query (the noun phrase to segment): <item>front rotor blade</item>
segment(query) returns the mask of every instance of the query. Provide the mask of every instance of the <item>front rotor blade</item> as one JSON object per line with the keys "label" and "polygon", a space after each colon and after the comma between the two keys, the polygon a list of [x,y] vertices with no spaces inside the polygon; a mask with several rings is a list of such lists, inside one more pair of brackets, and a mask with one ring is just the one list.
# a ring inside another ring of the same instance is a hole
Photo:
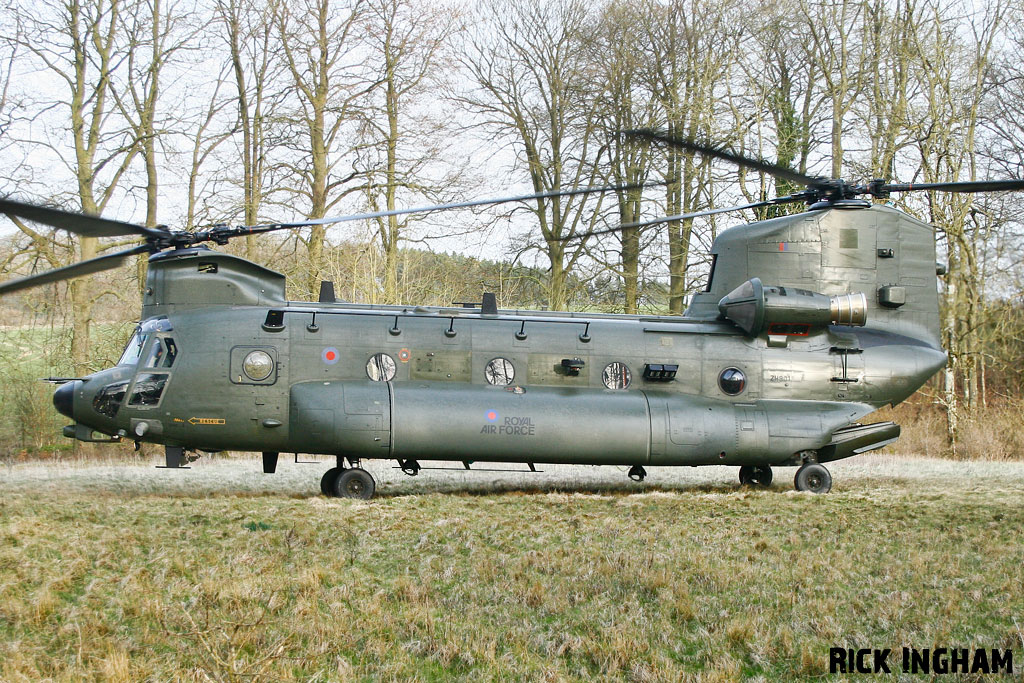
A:
{"label": "front rotor blade", "polygon": [[627,190],[664,185],[664,181],[652,183],[637,183],[628,185],[588,187],[570,190],[552,191],[532,194],[458,202],[428,206],[356,214],[338,217],[316,219],[287,223],[272,224],[238,228],[240,234],[249,234],[274,230],[321,225],[417,213],[430,213],[438,211],[517,202],[565,196],[571,196]]}
{"label": "front rotor blade", "polygon": [[37,222],[87,237],[110,237],[130,235],[138,235],[155,238],[166,237],[169,233],[164,230],[149,228],[140,225],[118,221],[21,202],[5,198],[0,198],[0,213]]}
{"label": "front rotor blade", "polygon": [[131,256],[142,253],[152,251],[149,245],[140,245],[131,249],[105,255],[67,266],[51,270],[35,275],[8,281],[0,284],[0,295],[45,284],[79,277],[118,267],[125,260]]}
{"label": "front rotor blade", "polygon": [[831,186],[828,182],[767,162],[753,159],[717,148],[670,136],[654,130],[646,129],[624,131],[623,135],[660,142],[668,145],[685,149],[758,171],[766,173],[775,177],[812,188],[825,189]]}
{"label": "front rotor blade", "polygon": [[924,190],[932,190],[954,192],[968,192],[966,193],[1024,190],[1024,180],[996,180],[990,181],[948,182],[942,183],[896,183],[884,184],[879,186],[882,192],[902,192]]}

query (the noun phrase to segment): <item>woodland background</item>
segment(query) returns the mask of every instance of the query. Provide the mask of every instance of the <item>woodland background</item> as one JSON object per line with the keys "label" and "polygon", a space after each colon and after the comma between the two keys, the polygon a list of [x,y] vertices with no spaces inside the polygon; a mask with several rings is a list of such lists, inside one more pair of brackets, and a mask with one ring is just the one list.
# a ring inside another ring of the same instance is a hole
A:
{"label": "woodland background", "polygon": [[[631,229],[570,243],[562,238],[623,223],[784,195],[797,187],[683,152],[644,147],[618,133],[643,126],[717,144],[812,175],[914,182],[1024,177],[1024,3],[993,0],[965,3],[924,0],[615,0],[492,0],[416,3],[406,0],[202,0],[16,0],[0,10],[0,194],[115,218],[188,230],[217,223],[254,224],[606,184],[665,183],[645,190],[531,201],[489,209],[390,218],[235,242],[226,249],[288,274],[291,298],[315,297],[321,278],[334,280],[340,299],[359,302],[449,304],[496,291],[501,306],[679,314],[707,275],[705,252],[719,230],[795,207],[776,207]],[[944,346],[951,352],[948,370],[897,412],[910,428],[900,450],[965,457],[1020,457],[1024,340],[1023,195],[918,194],[890,201],[933,225],[947,273],[941,280]],[[0,449],[10,457],[69,449],[41,376],[75,376],[113,364],[135,323],[145,260],[127,268],[5,297],[0,306]],[[122,240],[78,239],[5,218],[0,236],[0,266],[6,279],[123,248]]]}

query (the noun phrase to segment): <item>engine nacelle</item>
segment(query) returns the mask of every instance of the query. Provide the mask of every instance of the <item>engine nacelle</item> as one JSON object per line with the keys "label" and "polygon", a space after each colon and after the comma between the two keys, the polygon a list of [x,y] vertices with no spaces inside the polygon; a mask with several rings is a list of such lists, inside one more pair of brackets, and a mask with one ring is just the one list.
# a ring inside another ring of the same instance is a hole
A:
{"label": "engine nacelle", "polygon": [[773,324],[791,324],[817,326],[833,324],[856,326],[864,326],[867,318],[867,297],[861,292],[829,296],[799,288],[763,285],[758,278],[752,278],[741,285],[720,300],[719,311],[724,317],[738,325],[747,335],[756,336]]}

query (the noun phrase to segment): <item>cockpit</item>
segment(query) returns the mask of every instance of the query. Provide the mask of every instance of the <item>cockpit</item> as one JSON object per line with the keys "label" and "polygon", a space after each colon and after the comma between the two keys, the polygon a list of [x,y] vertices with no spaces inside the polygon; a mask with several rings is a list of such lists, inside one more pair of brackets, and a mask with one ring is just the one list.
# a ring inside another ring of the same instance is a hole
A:
{"label": "cockpit", "polygon": [[116,417],[127,396],[127,405],[136,408],[154,407],[158,405],[170,378],[170,372],[179,354],[178,346],[172,334],[173,328],[166,318],[145,321],[138,326],[125,348],[117,364],[118,368],[135,367],[139,370],[134,378],[108,384],[98,391],[92,401],[93,408],[99,414],[112,419]]}

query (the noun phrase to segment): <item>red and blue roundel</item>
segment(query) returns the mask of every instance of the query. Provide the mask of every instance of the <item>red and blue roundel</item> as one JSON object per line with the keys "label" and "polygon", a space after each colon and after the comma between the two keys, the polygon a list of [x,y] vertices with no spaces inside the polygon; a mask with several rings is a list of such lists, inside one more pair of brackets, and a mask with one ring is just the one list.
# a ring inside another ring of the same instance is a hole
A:
{"label": "red and blue roundel", "polygon": [[340,357],[340,355],[337,349],[333,347],[328,347],[322,350],[322,359],[325,364],[332,365],[337,363]]}
{"label": "red and blue roundel", "polygon": [[498,413],[494,410],[489,410],[485,412],[485,418],[487,422],[492,423],[497,422],[498,418]]}

